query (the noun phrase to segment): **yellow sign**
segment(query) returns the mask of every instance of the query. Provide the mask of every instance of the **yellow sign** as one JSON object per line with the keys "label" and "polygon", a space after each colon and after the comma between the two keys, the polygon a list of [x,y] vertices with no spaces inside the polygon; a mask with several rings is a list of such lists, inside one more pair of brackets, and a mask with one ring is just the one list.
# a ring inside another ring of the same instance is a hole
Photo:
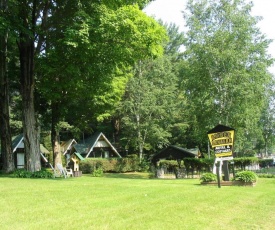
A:
{"label": "yellow sign", "polygon": [[231,131],[224,131],[213,133],[209,133],[208,135],[210,142],[211,145],[214,150],[216,157],[223,157],[232,156],[233,154],[234,133],[234,130],[229,130]]}

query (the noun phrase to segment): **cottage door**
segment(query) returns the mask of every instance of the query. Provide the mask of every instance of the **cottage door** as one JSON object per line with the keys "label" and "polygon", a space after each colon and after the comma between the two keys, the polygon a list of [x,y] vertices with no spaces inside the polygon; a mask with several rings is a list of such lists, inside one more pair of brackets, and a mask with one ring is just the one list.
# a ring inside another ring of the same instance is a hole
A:
{"label": "cottage door", "polygon": [[106,151],[104,153],[104,158],[109,158],[109,153],[110,152]]}
{"label": "cottage door", "polygon": [[24,153],[17,153],[17,168],[24,168],[25,164],[24,155]]}

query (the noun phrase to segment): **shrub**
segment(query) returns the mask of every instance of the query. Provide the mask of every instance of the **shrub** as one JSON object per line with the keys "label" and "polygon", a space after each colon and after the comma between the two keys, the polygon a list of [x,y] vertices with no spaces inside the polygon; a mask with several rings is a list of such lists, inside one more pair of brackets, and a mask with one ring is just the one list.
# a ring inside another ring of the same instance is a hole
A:
{"label": "shrub", "polygon": [[274,165],[273,164],[273,159],[260,159],[259,162],[260,167],[263,168],[270,166]]}
{"label": "shrub", "polygon": [[237,173],[236,172],[234,180],[236,181],[251,182],[256,182],[257,180],[257,176],[254,172],[250,171],[242,171]]}
{"label": "shrub", "polygon": [[217,176],[215,174],[211,173],[204,173],[200,178],[201,181],[204,182],[210,182],[217,181]]}
{"label": "shrub", "polygon": [[92,176],[97,177],[102,177],[103,175],[103,169],[101,168],[100,168],[93,170],[92,175]]}
{"label": "shrub", "polygon": [[168,170],[169,171],[173,171],[177,168],[178,168],[179,165],[177,161],[175,160],[160,160],[159,163],[159,168],[164,168]]}
{"label": "shrub", "polygon": [[269,174],[265,173],[267,174],[258,174],[256,175],[260,178],[275,178],[275,175],[273,174]]}
{"label": "shrub", "polygon": [[40,171],[33,172],[32,175],[33,178],[52,178],[54,177],[53,172],[49,171],[45,169],[41,169]]}
{"label": "shrub", "polygon": [[138,158],[119,158],[118,160],[117,158],[117,163],[115,169],[116,172],[124,172],[139,171],[140,167],[140,163]]}
{"label": "shrub", "polygon": [[89,174],[93,173],[93,171],[100,168],[105,172],[110,172],[114,171],[114,166],[116,163],[116,159],[106,159],[98,158],[94,158],[92,159],[86,159],[85,161],[81,161],[80,164],[80,170],[85,174]]}
{"label": "shrub", "polygon": [[80,164],[79,168],[81,172],[82,171],[83,174],[88,174],[92,173],[93,169],[93,166],[91,161],[85,160],[86,161],[81,161]]}
{"label": "shrub", "polygon": [[16,169],[13,174],[15,177],[20,178],[31,178],[32,174],[31,172],[24,169]]}
{"label": "shrub", "polygon": [[139,158],[91,158],[81,162],[80,165],[80,169],[84,174],[88,174],[93,173],[93,171],[98,169],[100,168],[105,172],[124,172],[139,171],[142,169],[146,168],[146,164],[142,162],[140,165]]}
{"label": "shrub", "polygon": [[40,171],[32,172],[28,171],[24,169],[16,169],[13,173],[14,176],[18,178],[52,178],[54,177],[52,172],[48,171],[45,169],[41,169]]}
{"label": "shrub", "polygon": [[237,167],[242,168],[240,169],[245,170],[245,166],[246,167],[252,164],[257,163],[259,162],[258,158],[254,157],[243,157],[239,158],[234,158],[234,166]]}

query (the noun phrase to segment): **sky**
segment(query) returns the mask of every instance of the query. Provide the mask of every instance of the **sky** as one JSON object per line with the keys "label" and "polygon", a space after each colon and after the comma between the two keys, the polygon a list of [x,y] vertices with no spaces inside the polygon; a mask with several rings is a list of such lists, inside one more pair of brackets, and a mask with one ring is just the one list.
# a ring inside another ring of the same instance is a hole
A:
{"label": "sky", "polygon": [[[155,0],[148,5],[144,10],[145,13],[150,16],[154,16],[156,19],[160,19],[167,23],[174,23],[178,26],[180,31],[184,31],[184,27],[185,23],[183,18],[182,11],[184,11],[187,0]],[[275,0],[250,0],[253,2],[254,6],[251,13],[254,16],[261,16],[264,18],[257,24],[263,34],[265,34],[267,38],[273,40],[269,47],[268,52],[274,59],[275,57],[275,14]],[[268,70],[275,75],[275,64]]]}

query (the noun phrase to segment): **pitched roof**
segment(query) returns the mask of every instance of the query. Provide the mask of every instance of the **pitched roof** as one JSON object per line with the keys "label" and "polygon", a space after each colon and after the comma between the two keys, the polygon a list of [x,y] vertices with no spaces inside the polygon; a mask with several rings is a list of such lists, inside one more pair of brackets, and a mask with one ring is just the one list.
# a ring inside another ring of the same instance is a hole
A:
{"label": "pitched roof", "polygon": [[45,148],[43,144],[40,144],[40,151],[44,154],[50,154],[50,152]]}
{"label": "pitched roof", "polygon": [[[24,140],[23,134],[19,134],[19,135],[12,138],[12,149],[14,153],[21,144],[25,145],[24,144],[23,140]],[[44,154],[48,154],[50,153],[41,143],[40,145],[40,153]]]}
{"label": "pitched roof", "polygon": [[14,153],[16,150],[22,142],[24,137],[23,138],[23,134],[20,134],[12,138],[12,147]]}
{"label": "pitched roof", "polygon": [[62,142],[61,145],[62,151],[64,156],[66,154],[67,152],[67,151],[71,149],[71,147],[77,143],[75,140],[76,139],[70,139],[70,140]]}
{"label": "pitched roof", "polygon": [[102,132],[97,132],[92,136],[90,137],[85,139],[84,141],[79,143],[79,144],[74,145],[74,147],[78,153],[82,154],[86,154],[85,158],[89,157],[89,156],[93,150],[99,140],[102,139],[106,142],[111,149],[115,152],[117,156],[121,157],[120,155],[114,147],[105,136]]}
{"label": "pitched roof", "polygon": [[74,154],[82,161],[86,159],[82,157],[80,153],[76,152],[72,153]]}
{"label": "pitched roof", "polygon": [[184,149],[184,148],[172,145],[171,145],[157,153],[152,157],[152,161],[155,162],[156,162],[161,159],[172,159],[176,160],[181,159],[181,160],[185,158],[193,158],[198,156],[199,152],[200,151],[196,148],[192,149]]}
{"label": "pitched roof", "polygon": [[75,144],[74,147],[77,152],[84,155],[85,154],[86,155],[87,154],[89,149],[87,145],[86,144],[82,144],[78,143],[79,144]]}
{"label": "pitched roof", "polygon": [[217,125],[212,129],[207,132],[207,134],[215,133],[219,132],[228,131],[233,131],[234,129],[230,127],[223,125],[219,124]]}

